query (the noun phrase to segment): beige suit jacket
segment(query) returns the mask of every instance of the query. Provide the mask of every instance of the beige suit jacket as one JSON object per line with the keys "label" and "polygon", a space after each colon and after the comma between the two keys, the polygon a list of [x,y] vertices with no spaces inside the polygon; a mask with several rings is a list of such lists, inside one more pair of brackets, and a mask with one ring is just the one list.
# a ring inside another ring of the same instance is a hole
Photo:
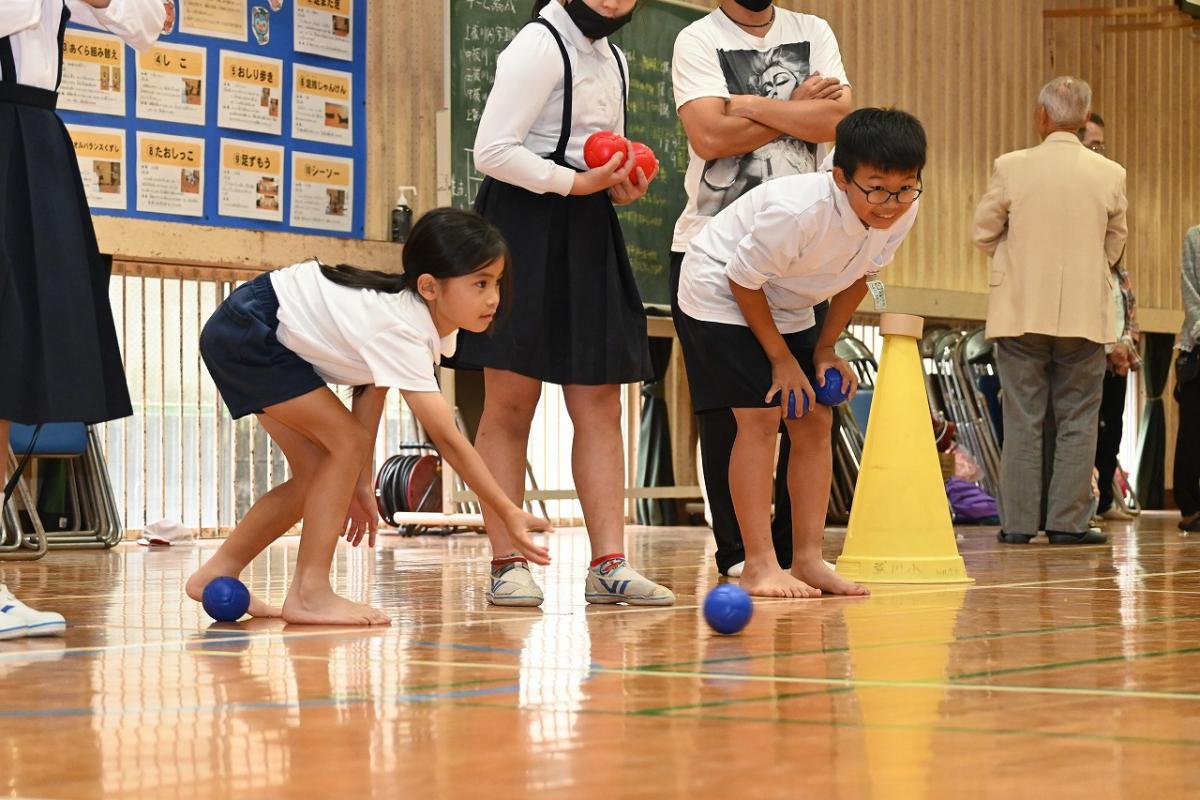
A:
{"label": "beige suit jacket", "polygon": [[1004,154],[995,161],[993,177],[974,214],[973,237],[977,246],[992,257],[986,332],[988,339],[1036,333],[1059,337],[1078,337],[1101,343],[1115,342],[1115,325],[1111,266],[1121,257],[1127,236],[1126,217],[1125,170],[1119,164],[1085,148],[1072,133],[1053,132],[1037,147]]}

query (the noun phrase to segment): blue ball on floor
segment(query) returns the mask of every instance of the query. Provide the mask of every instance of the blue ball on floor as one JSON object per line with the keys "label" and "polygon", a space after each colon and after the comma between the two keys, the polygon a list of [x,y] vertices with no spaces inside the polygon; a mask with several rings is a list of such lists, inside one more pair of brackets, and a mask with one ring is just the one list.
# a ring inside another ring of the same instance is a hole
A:
{"label": "blue ball on floor", "polygon": [[823,386],[818,385],[814,387],[817,401],[822,405],[835,406],[845,402],[848,398],[848,392],[844,391],[841,372],[834,368],[828,368],[824,374],[825,382]]}
{"label": "blue ball on floor", "polygon": [[753,606],[750,596],[737,585],[727,583],[719,585],[710,591],[704,601],[703,610],[706,621],[713,630],[721,634],[737,634],[748,624],[753,612]]}
{"label": "blue ball on floor", "polygon": [[236,578],[228,577],[219,577],[210,582],[203,591],[202,604],[206,613],[215,620],[223,622],[230,622],[238,620],[247,612],[250,602],[250,594],[246,586]]}

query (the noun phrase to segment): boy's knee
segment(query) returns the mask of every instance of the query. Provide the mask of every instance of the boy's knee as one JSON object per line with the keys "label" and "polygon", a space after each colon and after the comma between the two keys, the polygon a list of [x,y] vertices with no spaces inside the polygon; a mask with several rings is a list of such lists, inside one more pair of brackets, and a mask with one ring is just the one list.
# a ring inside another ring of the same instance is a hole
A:
{"label": "boy's knee", "polygon": [[777,409],[771,408],[764,409],[736,409],[735,414],[737,433],[737,438],[755,438],[773,441],[779,431],[779,413]]}

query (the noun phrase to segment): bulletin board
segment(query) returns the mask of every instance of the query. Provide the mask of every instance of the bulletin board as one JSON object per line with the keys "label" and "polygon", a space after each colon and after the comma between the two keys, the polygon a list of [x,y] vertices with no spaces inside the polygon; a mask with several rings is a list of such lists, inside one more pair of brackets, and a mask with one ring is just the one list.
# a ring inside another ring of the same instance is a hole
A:
{"label": "bulletin board", "polygon": [[367,0],[167,0],[168,18],[162,36],[151,50],[139,54],[106,32],[68,24],[58,110],[74,140],[85,188],[93,214],[210,226],[363,238],[367,140],[366,95]]}

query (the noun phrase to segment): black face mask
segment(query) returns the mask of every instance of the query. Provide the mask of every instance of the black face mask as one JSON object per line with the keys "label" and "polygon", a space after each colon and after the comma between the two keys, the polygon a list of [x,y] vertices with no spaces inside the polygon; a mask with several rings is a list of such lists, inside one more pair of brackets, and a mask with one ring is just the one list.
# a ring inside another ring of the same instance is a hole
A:
{"label": "black face mask", "polygon": [[593,40],[608,37],[630,22],[634,14],[632,10],[627,14],[617,17],[607,17],[595,11],[582,0],[570,0],[565,8],[569,16],[585,37]]}
{"label": "black face mask", "polygon": [[765,10],[772,5],[773,0],[734,0],[740,5],[750,11],[755,12],[760,12]]}

